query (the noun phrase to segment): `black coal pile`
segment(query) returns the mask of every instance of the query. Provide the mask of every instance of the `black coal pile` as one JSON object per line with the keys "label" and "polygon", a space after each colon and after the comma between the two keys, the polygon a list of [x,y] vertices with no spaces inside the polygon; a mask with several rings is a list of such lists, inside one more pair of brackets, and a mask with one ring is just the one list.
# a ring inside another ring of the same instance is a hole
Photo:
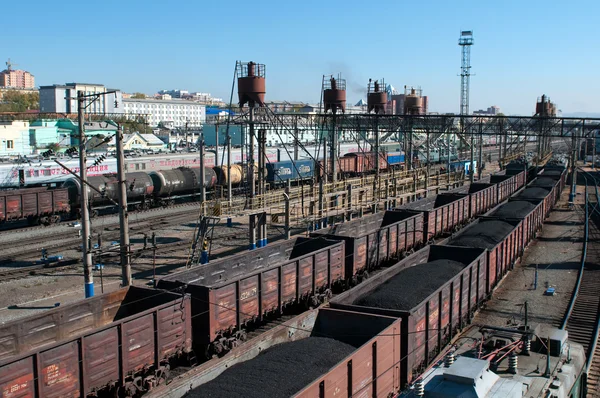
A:
{"label": "black coal pile", "polygon": [[549,195],[549,190],[543,188],[537,187],[533,187],[525,189],[521,194],[520,194],[515,198],[532,199],[542,199]]}
{"label": "black coal pile", "polygon": [[491,221],[480,222],[462,232],[457,236],[452,238],[447,245],[456,246],[483,248],[489,249],[494,247],[506,237],[515,227],[507,222],[493,220]]}
{"label": "black coal pile", "polygon": [[542,175],[551,176],[558,176],[562,175],[563,171],[555,170],[545,170]]}
{"label": "black coal pile", "polygon": [[522,218],[526,216],[534,210],[536,206],[530,202],[524,201],[510,201],[500,207],[490,215],[502,218]]}
{"label": "black coal pile", "polygon": [[466,265],[457,261],[447,260],[436,260],[427,263],[414,266],[402,271],[376,288],[371,292],[355,300],[353,304],[363,306],[407,311],[415,307],[445,283],[460,272]]}
{"label": "black coal pile", "polygon": [[539,177],[533,182],[533,186],[552,187],[558,182],[555,179],[547,177]]}
{"label": "black coal pile", "polygon": [[276,345],[266,350],[253,359],[233,366],[215,379],[191,391],[187,396],[192,397],[229,398],[235,397],[254,398],[277,397],[290,397],[305,387],[347,356],[357,349],[353,346],[330,338],[310,337],[302,340]]}

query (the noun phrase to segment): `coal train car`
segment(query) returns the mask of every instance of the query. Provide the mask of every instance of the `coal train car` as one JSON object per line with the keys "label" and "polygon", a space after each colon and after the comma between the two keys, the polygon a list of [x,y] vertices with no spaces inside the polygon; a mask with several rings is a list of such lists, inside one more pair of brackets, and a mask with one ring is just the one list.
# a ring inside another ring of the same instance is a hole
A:
{"label": "coal train car", "polygon": [[192,309],[194,333],[197,337],[195,345],[197,351],[205,354],[209,358],[223,354],[245,340],[247,326],[263,322],[271,317],[283,314],[288,307],[299,306],[305,308],[317,306],[332,296],[332,290],[336,285],[345,281],[345,271],[343,262],[344,250],[343,242],[321,239],[298,238],[298,239],[268,246],[254,251],[250,257],[248,253],[242,253],[219,260],[213,261],[202,267],[174,274],[158,280],[157,288],[169,290],[182,288],[193,297]]}
{"label": "coal train car", "polygon": [[[192,384],[185,380],[176,380],[169,385],[156,390],[156,396],[166,395],[168,391],[174,391],[177,397],[184,393],[191,398],[208,396],[217,398],[240,397],[250,398],[279,397],[312,398],[368,397],[383,398],[394,396],[400,392],[401,353],[398,349],[402,322],[399,318],[323,308],[300,315],[281,326],[266,332],[259,343],[250,342],[239,348],[236,357],[220,359],[210,366],[201,366],[195,371],[200,377]],[[285,327],[291,323],[300,327]],[[356,334],[348,331],[361,331]]]}
{"label": "coal train car", "polygon": [[432,245],[424,248],[370,279],[332,299],[329,306],[336,309],[401,318],[402,324],[397,349],[402,353],[401,368],[401,386],[406,385],[419,375],[441,349],[450,341],[457,331],[469,323],[472,315],[486,297],[484,282],[487,268],[485,251],[481,249],[467,248],[457,248]]}
{"label": "coal train car", "polygon": [[3,397],[77,397],[96,396],[101,393],[116,395],[120,392],[132,396],[147,391],[168,378],[171,362],[192,353],[191,305],[189,296],[139,287],[129,287],[3,324],[0,328],[0,339],[4,342],[0,351],[0,391]]}
{"label": "coal train car", "polygon": [[57,188],[51,189],[41,187],[39,188],[34,188],[0,191],[0,224],[21,220],[27,220],[29,224],[42,224],[46,225],[58,222],[64,217],[68,216],[71,210],[68,193],[66,189]]}
{"label": "coal train car", "polygon": [[420,248],[423,243],[423,213],[407,210],[402,212],[396,211],[388,211],[369,215],[353,221],[333,226],[329,228],[313,232],[310,236],[317,237],[324,237],[332,240],[345,241],[345,276],[350,279],[350,284],[354,285],[359,281],[369,276],[369,272],[380,266],[403,257],[408,253]]}

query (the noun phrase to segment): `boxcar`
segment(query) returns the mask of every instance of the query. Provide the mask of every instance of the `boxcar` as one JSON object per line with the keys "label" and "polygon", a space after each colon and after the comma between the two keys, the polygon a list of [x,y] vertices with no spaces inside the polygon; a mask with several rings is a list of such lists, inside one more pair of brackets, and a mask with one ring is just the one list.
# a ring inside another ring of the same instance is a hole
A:
{"label": "boxcar", "polygon": [[436,196],[434,200],[427,200],[412,202],[402,207],[408,209],[420,211],[424,214],[424,241],[428,242],[440,236],[445,233],[453,230],[466,222],[469,218],[469,194],[444,193]]}
{"label": "boxcar", "polygon": [[[402,318],[401,345],[398,349],[402,354],[401,370],[402,368],[401,382],[403,386],[412,381],[430,362],[445,344],[450,341],[457,331],[470,321],[471,316],[485,297],[486,261],[485,250],[480,249],[451,247],[431,245],[424,248],[354,288],[332,299],[329,305],[333,308]],[[420,275],[422,267],[439,260],[451,260],[462,264],[462,269],[454,273],[438,285],[432,284],[422,287],[428,275]],[[409,307],[391,304],[397,297],[390,297],[390,301],[383,301],[381,306],[363,306],[360,302],[376,293],[379,289],[395,281],[404,281],[406,287],[396,295],[412,298],[406,303]]]}
{"label": "boxcar", "polygon": [[136,287],[129,287],[13,321],[0,327],[0,338],[3,342],[0,353],[0,389],[3,397],[83,397],[95,394],[100,391],[124,389],[130,393],[142,392],[167,379],[170,359],[191,353],[192,339],[190,300],[189,296]]}
{"label": "boxcar", "polygon": [[523,237],[523,227],[522,220],[499,220],[482,218],[476,221],[449,239],[445,244],[452,246],[469,247],[483,249],[487,250],[487,264],[488,268],[487,275],[486,291],[489,295],[504,276],[512,267],[514,263],[522,254],[524,248]]}
{"label": "boxcar", "polygon": [[423,242],[423,213],[415,211],[406,210],[404,211],[388,211],[366,216],[349,222],[337,225],[325,230],[314,232],[312,236],[322,236],[334,240],[341,240],[345,242],[345,274],[347,279],[352,277],[351,284],[355,284],[358,278],[368,276],[368,272],[374,268],[400,258],[406,253],[421,246]]}
{"label": "boxcar", "polygon": [[287,241],[262,248],[249,253],[242,253],[211,262],[205,266],[176,273],[160,279],[157,284],[158,288],[169,290],[185,287],[185,291],[192,295],[193,326],[196,346],[199,352],[205,353],[209,358],[226,352],[245,339],[247,327],[261,323],[271,316],[278,316],[288,307],[299,304],[304,307],[316,306],[328,299],[335,284],[343,282],[345,277],[343,264],[344,242],[321,239],[298,238],[294,241]]}
{"label": "boxcar", "polygon": [[314,160],[310,159],[304,159],[306,160],[285,161],[270,163],[266,163],[267,173],[267,182],[276,185],[285,183],[289,180],[299,180],[312,178],[314,175]]}
{"label": "boxcar", "polygon": [[51,189],[42,187],[38,188],[29,188],[13,190],[0,191],[0,223],[26,219],[31,223],[40,222],[46,224],[60,221],[60,217],[68,214],[70,210],[68,190],[63,188]]}

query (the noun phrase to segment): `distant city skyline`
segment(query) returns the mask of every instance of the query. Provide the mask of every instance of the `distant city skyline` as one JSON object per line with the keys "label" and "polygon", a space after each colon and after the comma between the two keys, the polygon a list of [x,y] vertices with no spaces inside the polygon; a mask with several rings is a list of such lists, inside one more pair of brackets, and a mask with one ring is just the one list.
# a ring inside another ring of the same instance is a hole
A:
{"label": "distant city skyline", "polygon": [[[471,111],[497,105],[507,114],[532,115],[538,97],[546,93],[564,114],[577,112],[600,113],[600,78],[600,55],[596,50],[600,29],[595,20],[600,13],[600,3],[596,1],[575,1],[565,5],[556,1],[455,2],[433,1],[427,3],[384,1],[376,4],[348,1],[321,2],[310,0],[300,3],[266,0],[258,3],[238,2],[181,2],[171,7],[158,7],[136,0],[124,3],[109,0],[105,7],[68,0],[60,10],[52,3],[35,0],[28,4],[27,26],[21,18],[5,18],[4,29],[20,39],[7,41],[2,47],[0,59],[10,58],[23,69],[35,75],[37,85],[59,84],[68,81],[94,82],[129,92],[154,93],[166,88],[206,92],[229,101],[236,60],[261,62],[267,65],[267,100],[319,102],[322,75],[341,73],[348,82],[348,101],[352,104],[365,97],[368,79],[385,78],[386,82],[400,89],[405,85],[420,86],[429,98],[429,111],[442,113],[459,111],[460,49],[457,42],[461,30],[473,30],[475,43],[472,49]],[[20,15],[22,4],[9,1],[3,9],[6,15]],[[95,29],[86,29],[79,23],[82,15],[89,18]],[[45,40],[55,45],[41,45]]]}

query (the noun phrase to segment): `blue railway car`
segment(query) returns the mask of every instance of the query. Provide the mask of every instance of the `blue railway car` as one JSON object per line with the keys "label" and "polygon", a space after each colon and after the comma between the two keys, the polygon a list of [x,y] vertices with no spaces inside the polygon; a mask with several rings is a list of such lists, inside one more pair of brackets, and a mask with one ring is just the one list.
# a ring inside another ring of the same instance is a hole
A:
{"label": "blue railway car", "polygon": [[[464,170],[466,175],[469,175],[471,170],[470,165],[470,161],[468,160],[463,160],[461,161],[457,161],[450,163],[450,169],[451,171],[455,171]],[[477,173],[477,161],[473,160],[473,168],[475,173]]]}
{"label": "blue railway car", "polygon": [[304,160],[290,161],[286,161],[267,163],[267,182],[274,184],[279,184],[287,182],[289,180],[293,181],[298,180],[311,179],[314,175],[314,161],[311,159],[302,159]]}
{"label": "blue railway car", "polygon": [[404,153],[400,152],[391,152],[387,154],[387,162],[390,166],[395,165],[401,164],[405,162],[405,157]]}

